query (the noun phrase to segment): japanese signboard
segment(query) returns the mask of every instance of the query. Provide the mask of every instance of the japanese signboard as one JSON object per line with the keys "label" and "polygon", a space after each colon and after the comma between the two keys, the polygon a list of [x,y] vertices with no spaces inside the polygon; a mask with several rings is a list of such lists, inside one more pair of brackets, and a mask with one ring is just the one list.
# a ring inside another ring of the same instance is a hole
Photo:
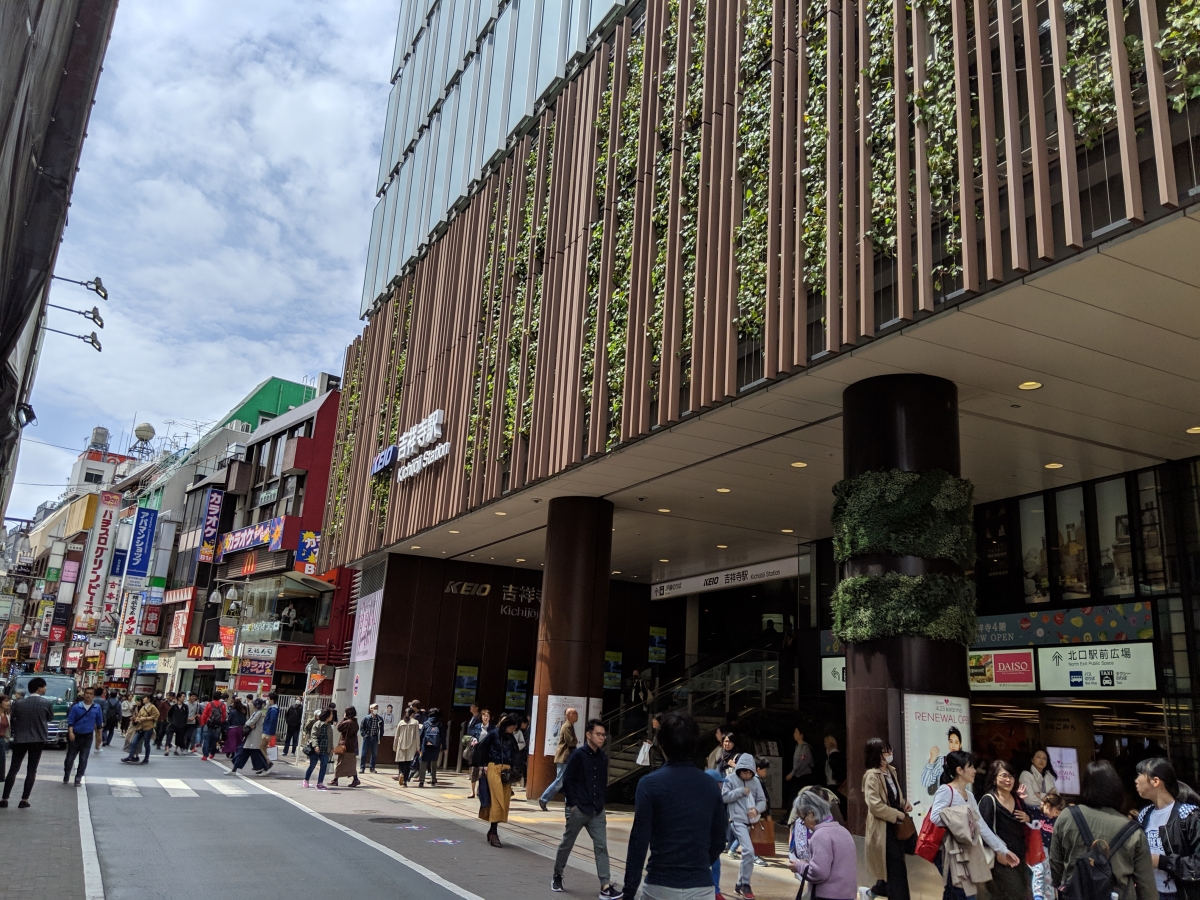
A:
{"label": "japanese signboard", "polygon": [[64,562],[62,569],[62,581],[68,583],[73,583],[78,580],[80,565],[78,561],[69,560]]}
{"label": "japanese signboard", "polygon": [[97,634],[112,636],[116,633],[119,615],[120,599],[120,587],[121,581],[120,577],[110,576],[107,580],[103,601],[101,618],[97,628]]}
{"label": "japanese signboard", "polygon": [[275,660],[277,653],[277,646],[273,644],[269,644],[261,643],[257,644],[251,643],[247,643],[243,645],[240,656],[244,659]]}
{"label": "japanese signboard", "polygon": [[51,625],[48,631],[48,637],[51,642],[60,642],[65,641],[67,634],[67,630],[66,626],[58,625]]}
{"label": "japanese signboard", "polygon": [[968,653],[968,663],[970,687],[971,691],[984,690],[1032,690],[1036,688],[1034,673],[1034,652],[1031,648],[999,651]]}
{"label": "japanese signboard", "polygon": [[85,568],[83,584],[79,591],[75,614],[75,630],[83,632],[95,632],[102,613],[104,588],[116,534],[116,518],[121,499],[120,493],[104,491],[100,493],[94,523],[85,556]]}
{"label": "japanese signboard", "polygon": [[70,647],[65,650],[63,665],[64,668],[75,669],[79,667],[84,657],[84,648],[80,647]]}
{"label": "japanese signboard", "polygon": [[214,488],[209,488],[205,500],[205,512],[201,544],[198,561],[205,563],[213,562],[219,530],[224,491]]}
{"label": "japanese signboard", "polygon": [[144,635],[158,635],[161,621],[161,605],[147,605],[144,609],[141,630]]}
{"label": "japanese signboard", "polygon": [[174,613],[169,638],[168,646],[172,648],[181,648],[185,646],[187,642],[187,633],[190,610],[187,608],[178,610]]}
{"label": "japanese signboard", "polygon": [[1157,689],[1157,683],[1152,642],[1142,643],[1074,645],[1063,647],[1043,647],[1038,650],[1041,689],[1069,691],[1142,690],[1151,691]]}
{"label": "japanese signboard", "polygon": [[135,517],[130,547],[126,567],[126,577],[144,578],[148,575],[157,521],[158,510],[140,506]]}
{"label": "japanese signboard", "polygon": [[15,595],[0,595],[0,619],[9,619],[12,615],[14,602],[18,600]]}
{"label": "japanese signboard", "polygon": [[651,584],[651,598],[656,600],[672,596],[699,593],[746,585],[795,577],[807,574],[809,570],[809,559],[807,555],[803,557],[792,556],[777,560],[670,581]]}
{"label": "japanese signboard", "polygon": [[109,575],[119,578],[125,573],[126,564],[128,553],[127,549],[118,548],[113,551]]}
{"label": "japanese signboard", "polygon": [[306,530],[301,532],[300,540],[295,559],[295,569],[309,575],[315,575],[317,558],[320,546],[321,532],[317,531]]}
{"label": "japanese signboard", "polygon": [[1136,641],[1153,640],[1152,606],[1149,600],[1110,605],[1093,606],[1004,615],[978,617],[978,635],[971,649],[1005,647]]}
{"label": "japanese signboard", "polygon": [[225,534],[221,537],[216,558],[216,562],[221,562],[226,554],[240,551],[253,547],[266,545],[271,552],[282,549],[284,517],[277,517],[272,519]]}
{"label": "japanese signboard", "polygon": [[244,657],[239,659],[238,664],[237,674],[245,676],[250,675],[259,676],[272,677],[274,672],[274,660],[249,659]]}
{"label": "japanese signboard", "polygon": [[158,650],[161,646],[161,638],[157,636],[137,635],[124,635],[121,640],[120,646],[124,649],[131,650]]}

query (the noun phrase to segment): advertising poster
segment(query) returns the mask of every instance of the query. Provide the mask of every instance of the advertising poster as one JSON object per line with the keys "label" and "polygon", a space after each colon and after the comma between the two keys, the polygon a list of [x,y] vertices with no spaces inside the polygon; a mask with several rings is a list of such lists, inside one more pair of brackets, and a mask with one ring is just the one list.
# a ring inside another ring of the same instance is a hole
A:
{"label": "advertising poster", "polygon": [[970,687],[971,691],[988,690],[1034,690],[1036,686],[1034,674],[1034,651],[1030,649],[968,653],[968,664]]}
{"label": "advertising poster", "polygon": [[63,668],[74,669],[78,668],[83,659],[84,652],[84,648],[76,647],[66,648],[63,664]]}
{"label": "advertising poster", "polygon": [[619,651],[606,651],[604,664],[603,685],[604,690],[620,690],[622,686],[622,671],[623,653]]}
{"label": "advertising poster", "polygon": [[970,704],[968,698],[923,694],[904,694],[903,717],[906,766],[902,776],[905,780],[905,794],[914,807],[912,812],[918,831],[925,816],[929,810],[943,769],[945,753],[952,750],[971,750]]}
{"label": "advertising poster", "polygon": [[667,657],[666,648],[667,629],[664,627],[649,627],[649,633],[648,662],[652,663],[665,662]]}
{"label": "advertising poster", "polygon": [[512,710],[523,711],[526,707],[528,696],[528,680],[529,674],[528,670],[508,669],[507,674],[505,700],[505,711]]}
{"label": "advertising poster", "polygon": [[1064,647],[1043,647],[1038,649],[1041,690],[1084,691],[1128,690],[1154,690],[1158,688],[1152,643],[1127,643],[1099,645],[1072,645]]}
{"label": "advertising poster", "polygon": [[[547,699],[546,718],[546,728],[543,745],[543,754],[552,757],[556,752],[559,733],[563,724],[566,720],[566,710],[570,708],[576,709],[582,718],[587,712],[587,698],[582,696],[554,695],[549,695]],[[582,727],[576,734],[582,736]]]}
{"label": "advertising poster", "polygon": [[1074,747],[1062,747],[1048,746],[1047,751],[1052,769],[1054,769],[1058,792],[1065,795],[1079,795],[1081,791],[1081,782],[1078,758],[1078,750]]}
{"label": "advertising poster", "polygon": [[274,671],[274,660],[250,659],[243,657],[238,660],[237,674],[247,676],[261,676],[269,678],[273,677]]}
{"label": "advertising poster", "polygon": [[301,532],[299,544],[296,552],[294,568],[308,575],[317,575],[316,566],[320,545],[321,531],[306,530]]}
{"label": "advertising poster", "polygon": [[266,545],[271,553],[282,549],[284,517],[278,517],[225,534],[221,538],[216,555],[216,562],[222,562],[226,555],[253,547]]}
{"label": "advertising poster", "polygon": [[399,695],[393,695],[375,694],[373,702],[379,706],[379,714],[384,720],[384,736],[394,736],[397,723],[402,722],[404,698]]}
{"label": "advertising poster", "polygon": [[453,706],[460,707],[466,707],[476,702],[479,670],[477,666],[469,666],[461,665],[456,668],[453,696]]}
{"label": "advertising poster", "polygon": [[16,599],[15,595],[0,595],[0,619],[6,619],[10,618],[12,614],[13,604]]}
{"label": "advertising poster", "polygon": [[1002,646],[1029,646],[1059,644],[1097,643],[1153,640],[1152,605],[1147,600],[1120,604],[1081,607],[1037,612],[978,617],[978,634],[972,650]]}
{"label": "advertising poster", "polygon": [[237,635],[237,626],[219,625],[219,637],[221,645],[224,649],[226,658],[232,657],[235,642]]}
{"label": "advertising poster", "polygon": [[190,613],[188,609],[182,609],[176,611],[173,615],[168,645],[171,648],[183,648],[187,643],[187,638],[188,622]]}
{"label": "advertising poster", "polygon": [[50,646],[47,666],[53,668],[60,667],[62,664],[64,648],[61,644]]}
{"label": "advertising poster", "polygon": [[355,628],[355,637],[350,662],[362,662],[375,658],[379,631],[379,625],[383,593],[382,589],[360,598],[357,609]]}

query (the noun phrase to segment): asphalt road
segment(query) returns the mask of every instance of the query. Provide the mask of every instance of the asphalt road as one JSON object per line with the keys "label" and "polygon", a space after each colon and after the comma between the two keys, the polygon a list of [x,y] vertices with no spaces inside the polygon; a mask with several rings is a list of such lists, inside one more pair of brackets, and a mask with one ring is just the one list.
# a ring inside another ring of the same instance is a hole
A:
{"label": "asphalt road", "polygon": [[[109,900],[227,896],[251,896],[257,899],[349,896],[382,896],[428,900],[462,900],[476,895],[458,885],[441,883],[435,869],[421,872],[428,864],[451,875],[484,851],[477,835],[440,819],[425,820],[384,808],[393,804],[380,794],[348,789],[323,793],[303,789],[296,777],[239,778],[200,758],[153,755],[148,765],[122,764],[116,746],[90,760],[85,785],[105,897]],[[61,755],[46,754],[37,790],[75,791],[61,784]],[[313,814],[288,801],[281,792],[329,806],[330,816]],[[376,847],[347,832],[359,829],[382,840]],[[401,822],[370,822],[370,818],[405,819]],[[488,890],[488,900],[500,894]]]}

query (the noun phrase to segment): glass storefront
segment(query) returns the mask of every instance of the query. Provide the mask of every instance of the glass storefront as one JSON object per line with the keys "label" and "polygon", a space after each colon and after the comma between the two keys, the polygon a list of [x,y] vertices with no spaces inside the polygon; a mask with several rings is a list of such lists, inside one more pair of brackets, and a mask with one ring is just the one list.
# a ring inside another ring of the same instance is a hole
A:
{"label": "glass storefront", "polygon": [[321,582],[291,572],[245,582],[232,582],[233,592],[226,589],[223,616],[239,620],[242,640],[313,643],[316,628],[329,625],[334,588],[320,589]]}

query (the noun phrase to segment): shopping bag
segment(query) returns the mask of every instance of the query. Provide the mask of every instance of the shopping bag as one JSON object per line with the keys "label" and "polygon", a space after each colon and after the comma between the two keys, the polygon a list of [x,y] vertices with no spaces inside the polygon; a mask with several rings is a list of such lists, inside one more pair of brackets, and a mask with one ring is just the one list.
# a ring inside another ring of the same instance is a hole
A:
{"label": "shopping bag", "polygon": [[1026,846],[1025,861],[1028,865],[1033,866],[1045,861],[1045,850],[1040,829],[1036,830],[1026,828]]}
{"label": "shopping bag", "polygon": [[276,735],[269,735],[269,746],[273,749],[277,743],[277,739]]}
{"label": "shopping bag", "polygon": [[636,760],[636,765],[641,766],[649,766],[650,762],[650,753],[651,745],[650,741],[644,741],[638,753]]}
{"label": "shopping bag", "polygon": [[273,745],[267,749],[266,754],[269,761],[277,761],[279,757],[279,754],[277,746]]}
{"label": "shopping bag", "polygon": [[776,857],[775,830],[775,822],[770,816],[764,816],[751,825],[749,830],[755,856]]}
{"label": "shopping bag", "polygon": [[933,863],[939,851],[946,833],[946,829],[935,824],[932,820],[931,815],[927,814],[923,820],[916,844],[915,855]]}

